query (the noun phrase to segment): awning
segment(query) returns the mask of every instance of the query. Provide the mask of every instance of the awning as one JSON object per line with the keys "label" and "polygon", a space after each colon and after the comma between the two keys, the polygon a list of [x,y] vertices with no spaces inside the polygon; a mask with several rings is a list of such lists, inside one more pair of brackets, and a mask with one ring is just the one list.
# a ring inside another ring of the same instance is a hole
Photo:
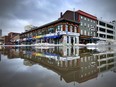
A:
{"label": "awning", "polygon": [[55,39],[56,38],[61,38],[62,35],[55,35],[53,36],[45,36],[44,39],[46,39],[49,38],[47,39],[51,38]]}
{"label": "awning", "polygon": [[41,35],[39,36],[35,36],[36,40],[37,39],[44,37]]}
{"label": "awning", "polygon": [[25,40],[30,41],[34,38],[28,38]]}

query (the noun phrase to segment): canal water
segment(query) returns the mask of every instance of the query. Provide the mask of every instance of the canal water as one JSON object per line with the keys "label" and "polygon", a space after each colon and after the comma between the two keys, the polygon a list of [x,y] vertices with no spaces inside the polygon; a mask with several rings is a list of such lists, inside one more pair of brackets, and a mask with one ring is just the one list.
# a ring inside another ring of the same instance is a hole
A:
{"label": "canal water", "polygon": [[116,51],[114,47],[95,47],[97,48],[91,47],[84,48],[78,47],[0,47],[0,87],[116,87]]}

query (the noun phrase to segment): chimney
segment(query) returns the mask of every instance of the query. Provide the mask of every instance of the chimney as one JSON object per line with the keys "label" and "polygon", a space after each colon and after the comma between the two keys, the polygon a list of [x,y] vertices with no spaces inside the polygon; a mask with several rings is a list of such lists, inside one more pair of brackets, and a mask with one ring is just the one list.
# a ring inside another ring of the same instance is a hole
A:
{"label": "chimney", "polygon": [[60,18],[64,17],[63,16],[61,11],[60,14]]}

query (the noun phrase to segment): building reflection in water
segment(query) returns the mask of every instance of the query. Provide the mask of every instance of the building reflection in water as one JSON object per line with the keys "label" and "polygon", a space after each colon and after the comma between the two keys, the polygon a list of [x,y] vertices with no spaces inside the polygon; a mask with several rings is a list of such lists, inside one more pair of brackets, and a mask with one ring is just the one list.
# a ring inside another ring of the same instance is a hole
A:
{"label": "building reflection in water", "polygon": [[0,45],[0,62],[1,60],[1,53],[2,47]]}
{"label": "building reflection in water", "polygon": [[90,79],[96,78],[100,73],[110,69],[116,65],[116,55],[114,51],[110,48],[99,49],[99,48],[93,50],[85,48],[71,47],[62,47],[46,48],[43,49],[34,47],[29,47],[11,48],[6,47],[6,48],[1,49],[1,54],[5,55],[10,59],[16,58],[20,58],[24,59],[24,65],[29,66],[31,66],[37,63],[40,65],[45,67],[55,72],[59,75],[60,75],[60,80],[64,79],[67,83],[74,82],[76,82],[81,83],[86,81]]}

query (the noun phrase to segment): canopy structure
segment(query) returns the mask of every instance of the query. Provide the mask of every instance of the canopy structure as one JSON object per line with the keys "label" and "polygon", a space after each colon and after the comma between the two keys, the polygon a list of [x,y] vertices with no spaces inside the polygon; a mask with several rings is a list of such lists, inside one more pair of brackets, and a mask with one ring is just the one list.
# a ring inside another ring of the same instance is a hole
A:
{"label": "canopy structure", "polygon": [[48,39],[51,38],[52,39],[61,38],[62,35],[56,35],[52,36],[45,36],[44,39]]}
{"label": "canopy structure", "polygon": [[41,35],[39,36],[35,36],[36,40],[37,39],[44,37]]}

